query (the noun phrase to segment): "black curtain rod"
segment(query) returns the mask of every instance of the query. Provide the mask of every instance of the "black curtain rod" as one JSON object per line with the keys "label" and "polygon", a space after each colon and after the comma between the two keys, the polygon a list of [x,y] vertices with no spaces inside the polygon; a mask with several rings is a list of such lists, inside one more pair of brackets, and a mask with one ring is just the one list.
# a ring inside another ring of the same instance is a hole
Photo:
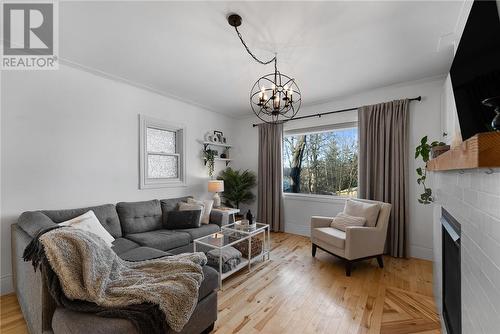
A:
{"label": "black curtain rod", "polygon": [[[284,122],[292,121],[309,118],[316,117],[322,117],[322,116],[331,114],[338,113],[355,110],[359,109],[361,107],[353,107],[355,108],[350,108],[333,111],[315,114],[293,118]],[[422,98],[423,97],[419,96],[414,98],[410,98],[409,101],[421,101]],[[259,125],[260,124],[252,124],[253,127],[255,127]]]}

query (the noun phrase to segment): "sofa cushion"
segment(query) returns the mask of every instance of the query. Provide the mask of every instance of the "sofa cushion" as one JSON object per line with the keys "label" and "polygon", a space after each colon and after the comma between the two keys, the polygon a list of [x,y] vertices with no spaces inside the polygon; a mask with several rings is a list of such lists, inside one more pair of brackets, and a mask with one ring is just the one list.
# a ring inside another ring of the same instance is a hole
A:
{"label": "sofa cushion", "polygon": [[64,222],[58,224],[61,226],[64,226],[79,229],[96,235],[100,238],[110,247],[112,247],[112,243],[115,239],[100,223],[92,209],[84,214]]}
{"label": "sofa cushion", "polygon": [[345,205],[344,209],[344,213],[351,216],[360,217],[364,217],[366,220],[366,227],[375,227],[376,225],[380,209],[380,205],[376,203],[367,203],[350,199],[347,199]]}
{"label": "sofa cushion", "polygon": [[329,225],[332,227],[340,230],[344,232],[346,232],[346,228],[350,226],[364,226],[366,222],[366,218],[362,217],[357,217],[348,215],[342,212],[339,212],[335,218],[334,216],[332,223]]}
{"label": "sofa cushion", "polygon": [[197,228],[181,229],[176,230],[176,231],[189,233],[190,237],[191,235],[191,240],[192,240],[206,236],[214,233],[219,232],[220,229],[218,225],[214,224],[202,224],[201,226]]}
{"label": "sofa cushion", "polygon": [[[131,334],[139,334],[132,322],[126,319],[101,317],[94,314],[73,311],[60,307],[55,310],[51,323],[54,334],[82,333],[103,334],[115,333],[120,334],[124,333]],[[217,293],[211,293],[199,301],[190,319],[181,332],[176,332],[169,328],[165,334],[184,334],[203,333],[205,329],[217,320]]]}
{"label": "sofa cushion", "polygon": [[199,293],[198,300],[201,300],[219,287],[219,282],[218,278],[219,278],[218,272],[214,269],[208,266],[203,266],[204,279],[201,284],[199,289]]}
{"label": "sofa cushion", "polygon": [[176,210],[167,212],[167,223],[164,228],[172,230],[183,229],[196,228],[200,227],[201,223],[200,219],[201,215],[201,210],[193,210],[187,211],[189,210],[175,211]]}
{"label": "sofa cushion", "polygon": [[132,202],[121,202],[116,205],[116,210],[122,225],[123,233],[126,235],[133,233],[138,233],[150,231],[162,228],[162,213],[159,199],[150,201]]}
{"label": "sofa cushion", "polygon": [[126,319],[118,318],[100,317],[94,314],[74,311],[61,307],[57,307],[53,315],[51,325],[54,334],[83,333],[102,334],[117,333],[137,334],[139,333],[133,323]]}
{"label": "sofa cushion", "polygon": [[163,230],[158,230],[140,233],[129,234],[125,236],[142,246],[152,247],[161,250],[167,250],[190,244],[191,238],[189,233],[161,229]]}
{"label": "sofa cushion", "polygon": [[324,227],[320,228],[314,228],[311,232],[313,239],[316,238],[323,242],[331,245],[338,248],[343,249],[345,248],[345,243],[346,233],[337,229],[330,227]]}
{"label": "sofa cushion", "polygon": [[[201,225],[202,221],[202,217],[204,210],[204,205],[185,203],[181,202],[178,206],[178,211],[199,211],[200,213],[198,217],[198,221],[196,225],[197,226],[190,226],[193,227],[198,227]],[[170,217],[175,211],[169,211],[167,214],[167,222]],[[190,228],[188,227],[182,227],[185,228]]]}
{"label": "sofa cushion", "polygon": [[209,224],[210,220],[210,214],[212,210],[214,202],[213,200],[196,200],[192,198],[188,198],[187,201],[188,204],[194,204],[203,206],[203,211],[201,221],[204,224]]}
{"label": "sofa cushion", "polygon": [[[193,245],[195,244],[191,243],[190,244],[175,248],[168,250],[168,252],[173,254],[175,255],[183,253],[192,253],[194,249]],[[197,246],[197,250],[200,251],[202,251],[199,246]],[[206,251],[208,251],[212,249],[208,247],[207,247],[205,248],[207,248]]]}
{"label": "sofa cushion", "polygon": [[56,224],[47,216],[41,212],[37,211],[29,211],[21,214],[17,222],[20,228],[26,232],[30,237],[34,237],[41,231],[48,228],[54,227]]}
{"label": "sofa cushion", "polygon": [[163,225],[167,227],[168,221],[168,212],[173,211],[177,211],[178,209],[178,204],[181,202],[185,202],[187,203],[188,198],[193,198],[190,196],[186,196],[184,197],[175,198],[169,199],[164,199],[160,200],[162,213],[163,217]]}
{"label": "sofa cushion", "polygon": [[116,254],[120,254],[130,250],[136,248],[140,247],[140,245],[128,239],[121,237],[123,238],[118,238],[113,241],[113,245],[112,248]]}
{"label": "sofa cushion", "polygon": [[142,261],[161,257],[166,256],[173,255],[168,253],[154,248],[148,247],[138,247],[117,255],[124,260],[133,262],[138,261]]}
{"label": "sofa cushion", "polygon": [[56,223],[60,223],[74,218],[92,210],[101,224],[114,238],[118,238],[122,236],[122,231],[119,218],[117,214],[115,206],[112,204],[105,204],[105,205],[90,207],[73,209],[61,210],[46,210],[40,211],[47,216]]}
{"label": "sofa cushion", "polygon": [[185,202],[187,203],[188,198],[193,198],[190,196],[184,196],[186,197],[181,197],[169,199],[164,199],[160,200],[162,212],[165,213],[169,211],[176,210],[178,209],[178,203],[181,202]]}

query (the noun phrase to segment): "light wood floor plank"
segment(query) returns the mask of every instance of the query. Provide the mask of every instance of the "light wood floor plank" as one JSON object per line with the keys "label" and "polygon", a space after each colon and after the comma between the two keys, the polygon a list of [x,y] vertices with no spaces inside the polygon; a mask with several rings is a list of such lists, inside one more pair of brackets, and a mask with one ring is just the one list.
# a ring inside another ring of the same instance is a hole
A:
{"label": "light wood floor plank", "polygon": [[[311,255],[311,246],[308,238],[284,233],[273,233],[271,260],[257,266],[249,273],[246,269],[224,281],[223,290],[218,292],[219,302],[218,309],[219,313],[214,333],[219,334],[299,333],[352,334],[440,334],[440,326],[432,293],[432,262],[416,259],[397,259],[384,256],[385,268],[379,269],[375,260],[361,262],[356,264],[351,277],[346,277],[342,261],[320,250],[314,259]],[[15,294],[1,296],[1,322],[0,333],[15,334],[28,333]]]}

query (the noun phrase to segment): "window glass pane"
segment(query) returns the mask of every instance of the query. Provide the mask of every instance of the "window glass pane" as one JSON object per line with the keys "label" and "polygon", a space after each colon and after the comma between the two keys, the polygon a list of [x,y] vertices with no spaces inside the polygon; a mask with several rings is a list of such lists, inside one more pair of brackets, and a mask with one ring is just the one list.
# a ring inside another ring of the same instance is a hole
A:
{"label": "window glass pane", "polygon": [[357,197],[358,175],[358,137],[357,128],[346,128],[323,132],[309,133],[302,135],[292,135],[284,137],[283,150],[283,191],[291,193],[302,193],[345,196]]}
{"label": "window glass pane", "polygon": [[161,130],[153,128],[147,128],[147,151],[150,152],[176,153],[176,133],[173,131]]}
{"label": "window glass pane", "polygon": [[178,156],[171,156],[159,155],[150,154],[148,157],[148,178],[178,178]]}

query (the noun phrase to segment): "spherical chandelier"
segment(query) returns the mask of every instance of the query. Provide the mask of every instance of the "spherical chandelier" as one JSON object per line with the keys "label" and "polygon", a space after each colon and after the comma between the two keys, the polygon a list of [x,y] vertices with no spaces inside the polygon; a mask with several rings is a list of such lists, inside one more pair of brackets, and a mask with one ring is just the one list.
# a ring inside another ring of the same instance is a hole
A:
{"label": "spherical chandelier", "polygon": [[238,30],[238,26],[240,26],[242,21],[241,17],[235,13],[228,16],[228,23],[234,27],[241,42],[253,59],[262,65],[266,65],[274,62],[274,72],[266,75],[258,79],[253,86],[250,93],[250,103],[252,110],[257,117],[266,123],[274,124],[283,123],[294,118],[301,106],[301,93],[299,88],[294,79],[280,72],[277,67],[277,55],[268,61],[263,61],[257,58],[249,49]]}

